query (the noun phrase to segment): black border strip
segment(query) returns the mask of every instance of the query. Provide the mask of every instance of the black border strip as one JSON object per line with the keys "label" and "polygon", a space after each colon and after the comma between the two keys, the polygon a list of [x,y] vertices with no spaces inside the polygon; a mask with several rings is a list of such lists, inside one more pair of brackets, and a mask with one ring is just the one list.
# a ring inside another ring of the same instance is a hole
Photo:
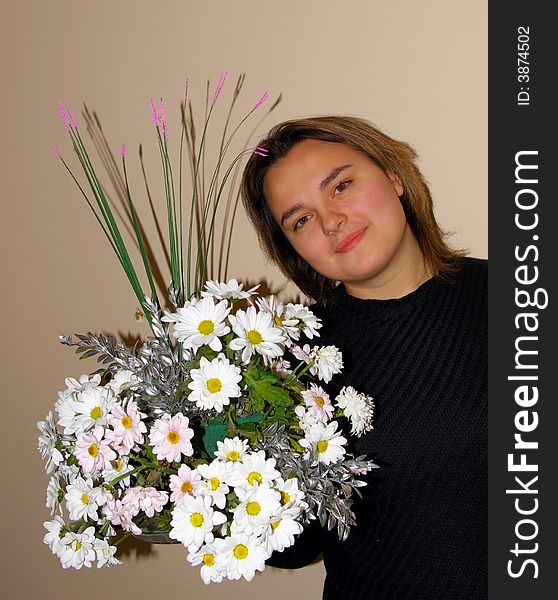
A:
{"label": "black border strip", "polygon": [[[558,249],[554,215],[557,192],[550,187],[557,172],[556,120],[551,109],[553,80],[558,78],[554,57],[558,55],[554,43],[558,36],[558,28],[550,15],[550,4],[535,0],[498,2],[491,0],[489,4],[489,247],[490,269],[489,292],[489,598],[510,600],[554,598],[558,584],[558,566],[556,562],[558,495],[558,394],[553,384],[558,368],[555,338],[557,331],[551,320],[558,300],[556,288]],[[515,448],[515,435],[520,433],[522,442],[537,442],[538,448]],[[534,471],[520,470],[522,460]],[[507,468],[510,453],[515,467]],[[543,307],[547,294],[549,306]],[[534,305],[521,307],[527,301]]]}

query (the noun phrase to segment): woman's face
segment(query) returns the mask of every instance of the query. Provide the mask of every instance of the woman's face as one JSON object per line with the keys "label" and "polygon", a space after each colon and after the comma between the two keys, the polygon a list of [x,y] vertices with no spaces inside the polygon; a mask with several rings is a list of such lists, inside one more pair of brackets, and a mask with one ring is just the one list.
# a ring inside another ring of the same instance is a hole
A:
{"label": "woman's face", "polygon": [[365,296],[368,289],[374,297],[374,291],[389,288],[420,255],[416,241],[407,223],[399,197],[403,192],[402,184],[396,176],[386,174],[363,154],[343,144],[312,140],[304,140],[292,148],[290,152],[270,169],[264,183],[264,191],[271,213],[296,251],[319,273],[329,279],[344,282],[350,294]]}

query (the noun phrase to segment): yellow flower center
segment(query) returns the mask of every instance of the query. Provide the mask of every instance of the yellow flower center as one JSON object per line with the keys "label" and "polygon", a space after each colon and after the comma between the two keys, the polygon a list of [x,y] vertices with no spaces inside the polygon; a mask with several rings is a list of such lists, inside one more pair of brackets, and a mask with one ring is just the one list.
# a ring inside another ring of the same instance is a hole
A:
{"label": "yellow flower center", "polygon": [[186,481],[182,483],[181,488],[181,492],[184,493],[191,493],[193,489],[192,483],[188,481]]}
{"label": "yellow flower center", "polygon": [[73,541],[74,547],[74,549],[76,552],[80,550],[82,546],[81,542],[77,540],[75,540]]}
{"label": "yellow flower center", "polygon": [[229,452],[228,452],[226,456],[227,460],[230,461],[234,462],[240,459],[240,455],[237,451],[233,450]]}
{"label": "yellow flower center", "polygon": [[202,559],[204,564],[211,567],[212,566],[214,565],[214,555],[209,553],[207,553],[203,555],[203,559]]}
{"label": "yellow flower center", "polygon": [[288,504],[290,501],[290,495],[286,492],[282,491],[284,492],[281,492],[281,504],[284,505]]}
{"label": "yellow flower center", "polygon": [[214,331],[214,323],[210,320],[202,320],[198,326],[198,331],[203,335],[209,335],[213,333]]}
{"label": "yellow flower center", "polygon": [[320,407],[323,407],[325,403],[325,402],[324,398],[320,396],[316,396],[315,399],[316,404]]}
{"label": "yellow flower center", "polygon": [[261,507],[259,503],[254,501],[250,502],[246,505],[246,510],[247,514],[251,516],[255,516],[259,514],[261,511]]}
{"label": "yellow flower center", "polygon": [[258,331],[254,330],[250,330],[247,334],[247,338],[250,342],[251,344],[256,345],[260,344],[263,340],[262,336],[261,335]]}
{"label": "yellow flower center", "polygon": [[84,505],[88,505],[89,503],[88,497],[87,494],[83,493],[81,497],[81,500]]}
{"label": "yellow flower center", "polygon": [[234,547],[233,553],[234,557],[240,560],[241,560],[245,559],[248,555],[248,549],[245,545],[241,544],[239,544]]}
{"label": "yellow flower center", "polygon": [[118,457],[115,462],[115,470],[118,472],[120,472],[123,466],[123,465],[120,459]]}
{"label": "yellow flower center", "polygon": [[222,387],[221,381],[219,379],[215,378],[210,378],[207,382],[207,388],[211,393],[215,393],[220,391]]}
{"label": "yellow flower center", "polygon": [[169,443],[174,445],[178,443],[180,439],[178,432],[174,431],[170,431],[167,435],[167,440]]}
{"label": "yellow flower center", "polygon": [[274,321],[278,326],[282,326],[283,322],[281,318],[277,315],[274,317]]}
{"label": "yellow flower center", "polygon": [[101,407],[99,406],[95,406],[90,412],[90,417],[95,420],[99,419],[101,416]]}
{"label": "yellow flower center", "polygon": [[93,458],[97,457],[98,453],[98,451],[97,444],[94,443],[89,446],[88,451],[89,456],[93,457]]}
{"label": "yellow flower center", "polygon": [[248,475],[247,480],[251,486],[255,484],[253,483],[257,483],[260,484],[262,481],[262,477],[260,473],[258,472],[252,472]]}
{"label": "yellow flower center", "polygon": [[131,429],[132,425],[132,420],[130,416],[126,415],[121,420],[122,426],[126,429]]}
{"label": "yellow flower center", "polygon": [[271,523],[272,530],[274,531],[279,525],[281,521],[281,519],[279,519],[279,520],[273,523]]}
{"label": "yellow flower center", "polygon": [[319,453],[323,453],[327,450],[328,446],[329,445],[327,440],[322,440],[317,443],[317,449]]}
{"label": "yellow flower center", "polygon": [[203,516],[199,513],[195,512],[197,513],[193,513],[190,517],[190,522],[193,527],[200,528],[203,523]]}
{"label": "yellow flower center", "polygon": [[220,485],[220,481],[218,478],[214,477],[212,477],[211,479],[210,477],[210,482],[212,491],[215,491]]}

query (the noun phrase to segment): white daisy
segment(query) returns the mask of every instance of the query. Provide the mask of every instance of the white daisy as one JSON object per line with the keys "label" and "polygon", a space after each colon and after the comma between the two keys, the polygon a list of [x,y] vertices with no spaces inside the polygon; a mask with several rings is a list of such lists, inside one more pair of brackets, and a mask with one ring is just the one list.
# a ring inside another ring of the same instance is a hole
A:
{"label": "white daisy", "polygon": [[189,553],[186,559],[194,566],[201,564],[200,574],[205,584],[213,582],[219,583],[224,579],[218,568],[216,562],[216,555],[217,551],[214,544],[204,544],[197,552]]}
{"label": "white daisy", "polygon": [[226,496],[229,492],[229,488],[227,480],[229,471],[228,464],[214,459],[210,464],[202,464],[197,467],[198,473],[202,476],[201,489],[200,493],[204,496],[208,496],[211,500],[218,508],[223,509],[226,503]]}
{"label": "white daisy", "polygon": [[189,426],[189,419],[180,412],[171,417],[169,414],[164,414],[152,425],[149,435],[149,441],[158,459],[170,462],[181,460],[182,456],[192,456],[193,452],[193,448],[190,441],[194,434],[193,430]]}
{"label": "white daisy", "polygon": [[314,346],[310,354],[310,359],[315,363],[311,366],[310,371],[313,375],[316,375],[327,384],[330,381],[333,375],[341,372],[343,366],[342,353],[334,346]]}
{"label": "white daisy", "polygon": [[[108,468],[102,471],[101,476],[103,480],[106,484],[115,485],[111,483],[116,479],[127,473],[131,473],[133,471],[133,467],[129,467],[129,457],[125,455],[120,455],[112,462]],[[115,484],[123,488],[129,487],[130,483],[130,475],[123,477]]]}
{"label": "white daisy", "polygon": [[294,411],[298,418],[299,426],[304,432],[308,432],[311,428],[319,422],[315,415],[308,410],[304,406],[300,406],[300,405],[295,407]]}
{"label": "white daisy", "polygon": [[229,405],[231,398],[238,398],[241,394],[241,390],[238,384],[242,380],[241,369],[228,361],[224,355],[221,354],[210,362],[206,357],[201,357],[199,369],[192,369],[190,373],[192,380],[187,386],[193,391],[188,395],[189,400],[195,402],[200,409],[209,409],[222,412],[224,406]]}
{"label": "white daisy", "polygon": [[110,416],[110,413],[116,401],[113,391],[107,388],[99,387],[95,387],[84,390],[74,401],[73,405],[75,412],[76,432],[82,432],[87,431],[96,426],[107,427]]}
{"label": "white daisy", "polygon": [[251,581],[257,571],[263,571],[265,568],[265,561],[270,555],[264,546],[262,539],[252,535],[238,533],[222,539],[220,538],[216,539],[214,544],[217,549],[216,562],[223,575],[232,580],[240,579],[240,577],[244,577],[247,581]]}
{"label": "white daisy", "polygon": [[64,496],[64,494],[60,484],[60,479],[58,475],[52,475],[47,486],[46,499],[46,507],[50,509],[51,515],[58,511],[62,513],[61,505],[60,503]]}
{"label": "white daisy", "polygon": [[286,334],[285,345],[288,346],[291,344],[291,339],[298,340],[300,333],[300,329],[297,327],[298,323],[298,319],[290,319],[285,313],[285,306],[276,300],[275,296],[270,296],[266,298],[259,298],[256,300],[256,304],[260,310],[269,313],[273,320],[274,324],[282,330]]}
{"label": "white daisy", "polygon": [[65,382],[67,386],[65,390],[58,392],[58,399],[55,405],[55,409],[58,415],[58,424],[63,428],[64,434],[69,435],[82,432],[81,426],[77,419],[77,413],[74,402],[79,401],[80,394],[86,390],[94,389],[100,387],[101,378],[99,374],[91,377],[87,375],[81,375],[79,381],[73,378],[66,378]]}
{"label": "white daisy", "polygon": [[217,449],[215,452],[215,456],[223,461],[226,461],[234,463],[240,460],[246,453],[248,449],[248,444],[247,440],[242,440],[238,437],[226,438],[222,441],[217,441]]}
{"label": "white daisy", "polygon": [[295,511],[289,510],[282,510],[272,521],[267,528],[264,537],[266,549],[270,554],[274,551],[281,552],[285,549],[293,545],[295,541],[295,536],[299,535],[303,530],[303,526],[296,519]]}
{"label": "white daisy", "polygon": [[249,490],[238,489],[237,493],[240,503],[234,510],[234,521],[238,531],[246,531],[249,533],[262,534],[273,518],[281,510],[281,496],[280,492],[270,487],[269,483],[265,483]]}
{"label": "white daisy", "polygon": [[71,482],[77,477],[81,475],[81,470],[78,465],[72,464],[63,463],[59,466],[58,473],[63,480],[67,483]]}
{"label": "white daisy", "polygon": [[216,281],[210,280],[205,283],[205,291],[200,292],[202,297],[211,297],[219,299],[246,299],[252,296],[259,287],[259,284],[247,290],[242,291],[244,284],[238,283],[236,279],[232,278],[226,283],[221,283]]}
{"label": "white daisy", "polygon": [[303,491],[299,489],[298,480],[296,477],[290,477],[285,480],[281,477],[274,481],[274,487],[280,494],[280,501],[281,505],[284,510],[290,510],[295,517],[303,510],[307,510],[308,506],[304,499],[305,496]]}
{"label": "white daisy", "polygon": [[372,421],[373,419],[374,403],[372,398],[362,393],[357,392],[352,386],[347,386],[342,388],[335,400],[337,406],[343,410],[344,414],[349,420],[351,424],[351,434],[359,436],[373,429]]}
{"label": "white daisy", "polygon": [[260,354],[266,362],[283,354],[283,348],[286,338],[280,328],[274,326],[272,314],[264,311],[257,312],[251,305],[246,311],[238,310],[235,315],[229,315],[229,320],[237,337],[230,341],[230,348],[241,353],[242,362],[248,363],[254,353]]}
{"label": "white daisy", "polygon": [[321,387],[313,383],[311,383],[308,389],[302,392],[301,393],[309,412],[314,416],[317,421],[326,422],[330,420],[333,414],[334,408],[326,391]]}
{"label": "white daisy", "polygon": [[172,514],[170,537],[181,542],[187,547],[190,552],[195,552],[205,543],[211,543],[214,539],[213,531],[214,527],[223,524],[226,520],[226,516],[220,512],[214,511],[211,505],[211,499],[208,497],[200,497],[196,498],[187,495],[180,504],[173,509]]}
{"label": "white daisy", "polygon": [[73,522],[81,519],[85,520],[89,519],[96,520],[98,506],[95,498],[92,494],[93,488],[93,483],[91,479],[85,479],[78,477],[72,483],[68,485],[65,497],[66,505],[69,513],[69,517]]}
{"label": "white daisy", "polygon": [[178,504],[181,502],[185,495],[197,496],[201,491],[202,487],[202,481],[201,476],[196,469],[191,469],[186,465],[181,465],[176,476],[171,474],[169,487],[172,492],[170,498],[171,502]]}
{"label": "white daisy", "polygon": [[131,371],[126,369],[118,369],[113,375],[112,379],[108,382],[107,387],[109,388],[117,395],[127,390],[135,390],[140,382],[139,378]]}
{"label": "white daisy", "polygon": [[304,458],[312,458],[317,462],[321,462],[327,465],[339,462],[343,457],[345,453],[345,448],[343,447],[347,442],[346,438],[342,436],[341,432],[337,431],[338,421],[332,421],[328,424],[318,423],[305,432],[305,438],[300,440],[300,445],[308,450]]}
{"label": "white daisy", "polygon": [[163,321],[175,323],[173,335],[183,344],[185,349],[192,349],[194,352],[203,345],[207,345],[215,351],[221,351],[222,343],[219,338],[229,333],[230,329],[224,322],[230,310],[227,301],[223,300],[217,303],[209,296],[200,300],[194,300],[183,308],[178,308],[176,313],[168,314],[162,318]]}
{"label": "white daisy", "polygon": [[292,321],[296,321],[297,325],[308,338],[319,337],[318,328],[319,330],[322,326],[321,320],[315,316],[309,308],[301,304],[294,304],[290,303],[286,305],[285,314],[286,319]]}
{"label": "white daisy", "polygon": [[279,358],[273,363],[272,368],[273,372],[283,378],[287,378],[293,373],[290,362],[281,358]]}
{"label": "white daisy", "polygon": [[94,527],[90,526],[82,533],[67,532],[61,540],[62,549],[59,556],[64,569],[71,567],[79,570],[82,566],[91,567],[91,563],[95,560],[96,556],[94,545],[95,538],[94,533]]}
{"label": "white daisy", "polygon": [[57,432],[53,414],[51,410],[46,416],[45,421],[41,421],[36,424],[40,432],[38,440],[38,450],[42,458],[46,461],[45,468],[47,473],[52,472],[54,468],[61,464],[64,458],[62,453],[56,448],[56,444],[60,438]]}
{"label": "white daisy", "polygon": [[242,460],[231,464],[230,472],[227,479],[227,483],[235,488],[235,493],[239,494],[237,489],[242,488],[248,490],[256,486],[274,481],[280,477],[280,472],[275,467],[277,461],[273,458],[266,458],[265,451],[260,449],[260,451],[248,453],[243,456]]}
{"label": "white daisy", "polygon": [[43,539],[43,542],[49,546],[53,554],[59,556],[63,548],[61,541],[61,539],[64,533],[65,524],[61,516],[55,516],[53,520],[44,522],[43,526],[48,530]]}
{"label": "white daisy", "polygon": [[110,546],[107,540],[94,539],[94,549],[96,554],[97,562],[97,568],[100,568],[104,566],[112,566],[117,565],[122,563],[114,556],[117,550],[117,546]]}

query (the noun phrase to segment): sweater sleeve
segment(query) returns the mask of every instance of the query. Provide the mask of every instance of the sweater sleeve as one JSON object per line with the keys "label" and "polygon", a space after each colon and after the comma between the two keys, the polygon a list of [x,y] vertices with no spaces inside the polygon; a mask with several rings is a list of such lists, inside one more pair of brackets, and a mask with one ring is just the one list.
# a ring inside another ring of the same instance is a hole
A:
{"label": "sweater sleeve", "polygon": [[323,529],[318,521],[314,521],[300,534],[293,545],[282,552],[274,552],[266,562],[269,566],[285,569],[297,569],[308,565],[318,558],[322,550],[323,538]]}

